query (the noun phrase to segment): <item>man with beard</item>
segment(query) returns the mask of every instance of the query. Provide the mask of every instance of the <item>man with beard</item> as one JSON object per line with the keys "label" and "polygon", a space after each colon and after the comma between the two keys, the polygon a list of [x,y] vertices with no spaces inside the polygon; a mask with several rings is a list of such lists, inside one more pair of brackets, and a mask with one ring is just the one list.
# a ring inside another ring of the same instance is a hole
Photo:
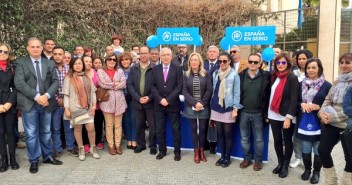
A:
{"label": "man with beard", "polygon": [[171,62],[178,66],[182,66],[181,67],[183,71],[187,71],[188,67],[188,56],[187,51],[188,49],[186,44],[178,44],[177,46],[178,54],[174,57],[173,58]]}

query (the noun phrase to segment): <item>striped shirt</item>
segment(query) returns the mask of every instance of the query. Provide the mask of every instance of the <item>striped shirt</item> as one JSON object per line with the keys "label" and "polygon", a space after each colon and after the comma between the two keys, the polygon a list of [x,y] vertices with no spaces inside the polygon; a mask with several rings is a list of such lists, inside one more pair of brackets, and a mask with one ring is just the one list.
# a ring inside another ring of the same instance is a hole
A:
{"label": "striped shirt", "polygon": [[58,90],[55,95],[55,97],[56,99],[63,98],[62,92],[64,79],[67,74],[69,70],[69,65],[65,64],[62,66],[62,70],[59,70],[58,66],[57,68],[56,66],[56,71],[58,76],[59,86]]}
{"label": "striped shirt", "polygon": [[200,101],[201,99],[200,84],[200,80],[198,74],[199,73],[194,73],[193,84],[193,98],[194,96],[195,100]]}

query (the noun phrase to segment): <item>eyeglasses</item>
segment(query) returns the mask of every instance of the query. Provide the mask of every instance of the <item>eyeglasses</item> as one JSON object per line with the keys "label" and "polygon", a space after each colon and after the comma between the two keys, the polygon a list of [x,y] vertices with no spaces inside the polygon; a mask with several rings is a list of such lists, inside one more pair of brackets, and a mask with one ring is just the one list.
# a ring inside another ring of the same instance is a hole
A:
{"label": "eyeglasses", "polygon": [[257,65],[261,62],[257,61],[248,61],[249,64],[253,64]]}
{"label": "eyeglasses", "polygon": [[117,59],[113,58],[107,58],[106,61],[110,61],[117,62]]}
{"label": "eyeglasses", "polygon": [[3,53],[6,55],[9,54],[9,51],[4,50],[0,50],[0,54]]}
{"label": "eyeglasses", "polygon": [[229,61],[227,60],[217,60],[218,64],[222,64],[221,63],[225,64]]}
{"label": "eyeglasses", "polygon": [[231,53],[229,54],[234,54],[238,51],[234,50],[229,52]]}
{"label": "eyeglasses", "polygon": [[287,61],[276,61],[276,65],[280,65],[281,64],[282,65],[286,65],[287,63]]}

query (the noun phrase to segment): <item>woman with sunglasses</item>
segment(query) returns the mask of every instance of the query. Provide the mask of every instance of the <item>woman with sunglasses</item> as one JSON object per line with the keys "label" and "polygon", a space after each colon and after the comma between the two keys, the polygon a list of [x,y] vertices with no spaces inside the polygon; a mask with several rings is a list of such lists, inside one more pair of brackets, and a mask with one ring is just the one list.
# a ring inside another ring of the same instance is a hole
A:
{"label": "woman with sunglasses", "polygon": [[[268,115],[269,121],[271,125],[274,141],[274,146],[275,150],[278,160],[278,165],[273,171],[274,174],[279,174],[279,177],[283,178],[287,177],[288,173],[288,168],[293,151],[293,145],[292,138],[294,131],[295,126],[292,124],[292,120],[295,115],[296,117],[299,88],[299,83],[297,78],[291,71],[292,64],[287,54],[282,53],[276,56],[274,60],[274,67],[271,79],[272,84],[270,97],[269,104]],[[284,146],[282,145],[283,141],[284,139]]]}
{"label": "woman with sunglasses", "polygon": [[323,73],[323,68],[322,64],[320,60],[316,58],[317,59],[310,59],[306,62],[305,67],[305,79],[301,82],[300,87],[301,87],[300,92],[299,105],[298,105],[301,109],[298,114],[297,118],[297,126],[295,130],[295,136],[301,141],[302,149],[302,156],[305,169],[304,173],[300,176],[302,180],[308,180],[310,176],[312,167],[312,163],[311,152],[313,148],[314,153],[313,174],[310,180],[310,184],[316,184],[319,182],[321,165],[322,166],[318,151],[319,142],[320,134],[320,123],[317,114],[327,95],[331,87],[331,84],[325,80]]}
{"label": "woman with sunglasses", "polygon": [[[125,97],[127,105],[127,108],[123,116],[122,121],[123,130],[127,139],[127,149],[130,149],[135,150],[137,147],[137,141],[136,143],[137,136],[136,129],[137,131],[136,124],[136,118],[132,109],[131,102],[132,104],[132,97],[128,91],[127,86],[126,87],[123,91],[125,96]],[[132,62],[133,58],[132,53],[126,52],[124,52],[119,55],[118,60],[120,68],[123,70],[126,78],[127,80],[128,78],[132,64]]]}
{"label": "woman with sunglasses", "polygon": [[122,128],[122,117],[125,110],[127,108],[123,90],[126,86],[126,79],[123,70],[117,68],[117,59],[116,55],[112,55],[105,59],[105,69],[98,69],[97,74],[98,72],[99,81],[98,83],[100,87],[108,90],[109,100],[104,102],[100,102],[100,107],[104,115],[105,121],[105,128],[107,143],[108,141],[109,152],[111,155],[122,154],[121,146]]}
{"label": "woman with sunglasses", "polygon": [[19,169],[19,166],[16,161],[16,157],[15,150],[16,152],[15,131],[14,126],[17,115],[16,108],[15,110],[17,100],[16,95],[17,91],[14,85],[14,80],[13,65],[14,55],[10,46],[4,43],[0,43],[0,106],[0,153],[1,157],[0,164],[0,172],[4,172],[8,170],[9,165],[8,160],[8,151],[10,155],[10,165],[13,170]]}
{"label": "woman with sunglasses", "polygon": [[231,55],[227,53],[221,53],[218,58],[217,62],[219,63],[220,68],[213,73],[213,96],[211,102],[211,115],[210,119],[216,122],[216,124],[218,135],[218,141],[220,148],[221,154],[221,158],[216,162],[216,166],[221,166],[225,168],[231,164],[230,155],[232,150],[233,142],[232,140],[233,136],[233,126],[236,121],[237,115],[237,111],[243,107],[240,104],[240,80],[237,72],[233,69],[234,61]]}
{"label": "woman with sunglasses", "polygon": [[[333,84],[318,114],[321,120],[321,130],[320,143],[318,149],[319,154],[322,162],[325,179],[325,184],[337,184],[337,177],[331,153],[335,145],[339,142],[340,138],[346,162],[342,181],[344,185],[352,184],[352,168],[351,145],[351,141],[350,124],[347,128],[348,117],[345,114],[349,115],[351,104],[347,104],[352,101],[348,98],[351,95],[345,91],[352,85],[352,53],[346,53],[339,58],[339,65],[341,73]],[[344,102],[345,93],[347,97]]]}

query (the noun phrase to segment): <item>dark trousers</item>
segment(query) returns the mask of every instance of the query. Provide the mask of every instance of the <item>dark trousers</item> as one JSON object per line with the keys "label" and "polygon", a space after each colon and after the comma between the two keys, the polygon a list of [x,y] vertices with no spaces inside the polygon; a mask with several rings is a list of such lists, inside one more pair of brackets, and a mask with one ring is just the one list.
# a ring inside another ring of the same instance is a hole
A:
{"label": "dark trousers", "polygon": [[[318,149],[319,154],[324,168],[330,168],[334,166],[333,161],[331,154],[332,151],[334,147],[340,140],[340,134],[343,130],[343,129],[333,126],[324,124],[320,126],[322,127],[321,128],[320,143]],[[351,140],[350,143],[348,144],[351,144]]]}
{"label": "dark trousers", "polygon": [[147,146],[146,145],[145,132],[146,126],[146,122],[148,122],[149,128],[149,139],[148,137],[149,143],[149,147],[152,148],[156,148],[156,137],[157,139],[156,132],[156,124],[155,120],[154,111],[153,109],[133,109],[134,112],[136,117],[137,137],[137,145],[143,147]]}
{"label": "dark trousers", "polygon": [[195,149],[196,148],[204,148],[205,143],[206,139],[207,127],[208,119],[198,119],[199,120],[199,124],[197,123],[197,119],[193,119],[189,119],[191,127],[192,141]]}
{"label": "dark trousers", "polygon": [[[269,120],[270,122],[274,140],[274,146],[277,157],[279,162],[282,162],[282,160],[290,162],[293,152],[293,146],[292,137],[294,132],[295,126],[292,122],[290,128],[286,129],[283,129],[283,121]],[[284,140],[285,147],[285,153],[283,150],[282,140]]]}
{"label": "dark trousers", "polygon": [[228,123],[216,122],[217,132],[218,136],[218,140],[217,142],[219,145],[221,153],[221,157],[224,158],[224,157],[229,158],[232,150],[233,144],[233,128],[234,124],[232,123]]}
{"label": "dark trousers", "polygon": [[167,149],[166,148],[166,118],[169,117],[171,122],[172,131],[174,143],[174,152],[180,152],[181,144],[181,132],[180,117],[180,113],[178,112],[172,112],[162,111],[160,112],[155,112],[156,128],[156,132],[159,145],[159,151],[162,153],[166,153]]}
{"label": "dark trousers", "polygon": [[346,129],[341,135],[341,140],[342,146],[344,153],[346,163],[344,171],[352,173],[352,143],[351,145],[352,139],[352,130],[350,129]]}
{"label": "dark trousers", "polygon": [[0,113],[0,154],[3,155],[7,155],[7,149],[6,145],[8,145],[10,155],[11,154],[15,154],[15,150],[16,148],[15,143],[16,145],[15,138],[15,133],[14,126],[17,115],[16,113],[6,112],[4,113]]}
{"label": "dark trousers", "polygon": [[[96,135],[95,142],[96,145],[102,142],[103,127],[104,121],[104,117],[103,113],[100,109],[96,109],[98,110],[95,110],[94,123],[95,131]],[[82,129],[82,133],[83,145],[90,145],[88,136],[87,131],[86,129]]]}

